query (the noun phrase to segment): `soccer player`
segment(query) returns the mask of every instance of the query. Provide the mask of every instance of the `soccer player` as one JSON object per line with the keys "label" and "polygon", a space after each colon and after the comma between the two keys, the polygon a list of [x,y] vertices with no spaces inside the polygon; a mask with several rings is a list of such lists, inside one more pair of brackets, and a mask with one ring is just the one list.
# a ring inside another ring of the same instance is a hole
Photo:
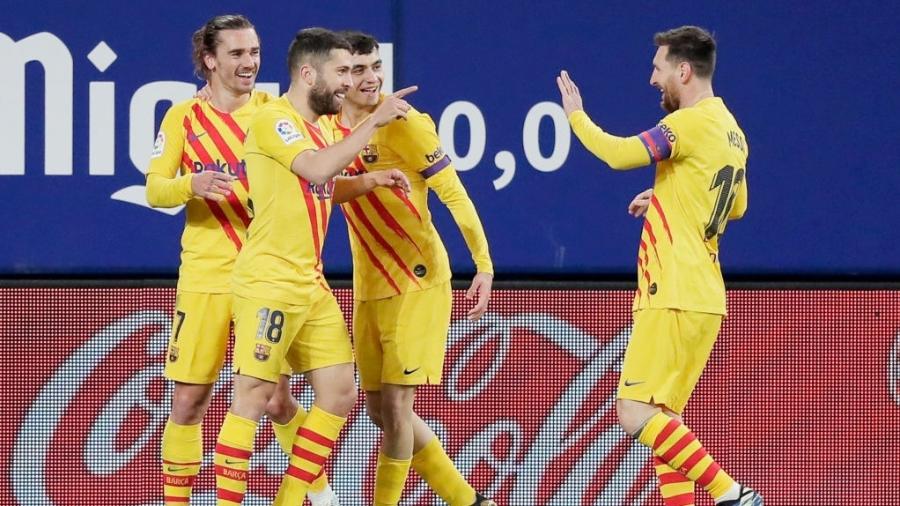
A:
{"label": "soccer player", "polygon": [[[223,365],[230,332],[232,306],[231,273],[235,259],[243,244],[250,219],[243,144],[250,118],[260,106],[273,98],[253,89],[260,64],[260,43],[254,27],[246,17],[238,15],[220,15],[209,20],[193,34],[193,57],[197,75],[207,81],[207,100],[191,99],[175,105],[165,115],[152,155],[147,180],[147,200],[153,207],[171,207],[186,204],[186,224],[182,240],[183,250],[177,291],[175,317],[165,370],[166,377],[175,383],[171,413],[163,434],[162,449],[165,504],[187,504],[203,456],[201,424],[209,405],[213,385]],[[288,455],[298,425],[306,415],[290,394],[288,382],[284,382],[267,408],[279,443]],[[324,474],[309,491],[313,506],[327,506],[334,497]]]}
{"label": "soccer player", "polygon": [[[354,315],[353,332],[358,369],[370,419],[383,430],[384,438],[377,464],[374,505],[397,505],[411,465],[450,506],[488,505],[495,504],[476,493],[460,474],[429,427],[412,411],[417,385],[440,383],[451,311],[451,272],[447,253],[432,222],[427,203],[430,188],[449,209],[469,246],[477,271],[466,297],[477,302],[468,312],[469,319],[476,320],[486,311],[491,291],[493,272],[487,240],[475,209],[449,159],[443,152],[433,121],[428,115],[410,108],[405,121],[394,122],[376,133],[347,170],[352,174],[375,174],[398,166],[412,182],[409,196],[388,186],[341,205],[349,228],[353,262]],[[365,119],[386,99],[381,93],[383,70],[376,39],[358,32],[343,32],[353,47],[353,87],[349,90],[337,122],[344,135],[352,136],[366,125]]]}
{"label": "soccer player", "polygon": [[633,304],[633,332],[624,357],[617,398],[617,411],[621,427],[638,441],[652,449],[662,495],[667,505],[694,505],[693,482],[701,485],[720,506],[763,505],[763,499],[757,492],[736,482],[713,460],[680,416],[705,366],[726,311],[726,296],[718,258],[719,241],[729,220],[741,218],[747,207],[746,165],[748,148],[745,136],[724,102],[713,94],[712,79],[716,57],[716,43],[707,31],[689,25],[655,35],[656,50],[650,84],[661,91],[661,105],[668,114],[654,127],[635,136],[624,138],[610,135],[593,123],[584,111],[580,91],[565,70],[557,79],[563,105],[575,134],[588,149],[614,169],[630,169],[656,162],[656,175],[653,190],[640,193],[628,208],[635,217],[646,214],[638,252],[638,287]]}
{"label": "soccer player", "polygon": [[248,470],[257,424],[281,382],[285,382],[292,371],[303,373],[315,392],[315,404],[297,429],[291,447],[290,462],[274,505],[301,504],[309,486],[319,474],[356,399],[351,345],[341,311],[324,278],[321,253],[333,197],[339,201],[352,198],[380,184],[408,189],[408,182],[398,170],[352,178],[334,179],[355,157],[378,127],[405,116],[409,106],[401,98],[416,89],[412,86],[389,97],[354,134],[335,144],[330,122],[321,116],[337,112],[351,83],[349,46],[344,39],[325,29],[308,29],[298,32],[289,48],[288,63],[292,83],[286,94],[260,108],[250,121],[244,146],[250,201],[255,216],[249,227],[246,242],[235,263],[233,274],[235,341],[233,369],[235,373],[233,401],[220,430],[215,454],[217,493],[220,506],[240,504],[246,491]]}

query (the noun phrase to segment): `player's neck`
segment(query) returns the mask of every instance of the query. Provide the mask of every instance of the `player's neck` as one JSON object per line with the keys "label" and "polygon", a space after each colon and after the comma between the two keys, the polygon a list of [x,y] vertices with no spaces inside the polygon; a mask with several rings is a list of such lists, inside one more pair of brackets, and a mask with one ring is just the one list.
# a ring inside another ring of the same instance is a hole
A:
{"label": "player's neck", "polygon": [[307,121],[311,123],[314,123],[318,121],[320,115],[316,114],[309,105],[309,102],[307,92],[299,87],[292,84],[285,95],[295,110]]}
{"label": "player's neck", "polygon": [[355,127],[373,112],[377,106],[368,107],[364,106],[361,107],[350,103],[345,98],[341,112],[341,118],[343,126],[351,128]]}
{"label": "player's neck", "polygon": [[682,94],[682,98],[680,108],[692,107],[701,101],[707,98],[711,98],[715,96],[710,82],[697,83],[699,84],[697,86],[686,88]]}
{"label": "player's neck", "polygon": [[210,104],[216,109],[225,113],[232,113],[247,103],[251,97],[251,93],[247,93],[237,94],[221,86],[211,85],[211,95]]}

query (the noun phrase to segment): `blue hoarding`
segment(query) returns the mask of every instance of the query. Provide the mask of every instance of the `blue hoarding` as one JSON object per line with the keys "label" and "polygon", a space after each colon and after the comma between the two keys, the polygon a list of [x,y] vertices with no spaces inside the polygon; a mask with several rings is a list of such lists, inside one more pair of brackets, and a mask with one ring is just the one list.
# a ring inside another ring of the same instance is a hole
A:
{"label": "blue hoarding", "polygon": [[[286,89],[285,51],[294,32],[300,27],[360,28],[388,43],[394,86],[420,85],[412,103],[432,115],[485,224],[497,272],[581,275],[633,273],[640,223],[624,213],[632,195],[652,185],[653,168],[615,173],[583,149],[564,121],[553,76],[567,68],[579,84],[593,120],[615,134],[636,134],[661,118],[657,91],[648,85],[653,32],[683,24],[697,24],[714,30],[719,43],[719,61],[714,85],[744,128],[750,145],[748,214],[724,236],[722,261],[726,274],[787,275],[900,275],[900,261],[892,251],[900,240],[892,198],[899,185],[900,148],[891,125],[900,101],[892,90],[900,80],[894,22],[900,13],[897,3],[862,2],[849,7],[811,2],[699,3],[495,2],[292,2],[281,5],[222,2],[127,4],[103,1],[79,5],[70,2],[18,3],[8,6],[0,22],[0,54],[13,70],[0,84],[0,210],[5,218],[0,274],[175,274],[184,213],[172,215],[147,208],[138,202],[155,130],[170,102],[192,95],[195,86],[190,59],[189,34],[214,13],[243,12],[255,22],[264,47],[259,82]],[[432,207],[458,273],[472,270],[465,246],[450,217],[435,198]],[[343,219],[334,221],[325,251],[330,275],[349,273],[350,259]]]}

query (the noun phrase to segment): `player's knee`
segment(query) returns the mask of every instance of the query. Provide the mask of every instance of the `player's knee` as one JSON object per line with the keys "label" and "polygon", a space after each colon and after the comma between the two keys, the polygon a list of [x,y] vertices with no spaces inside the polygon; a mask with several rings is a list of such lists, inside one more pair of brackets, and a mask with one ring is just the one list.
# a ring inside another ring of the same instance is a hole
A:
{"label": "player's knee", "polygon": [[191,388],[183,388],[176,386],[173,393],[172,402],[171,417],[173,422],[180,425],[192,425],[201,422],[207,410],[209,402],[209,392],[198,385],[190,385]]}
{"label": "player's knee", "polygon": [[652,416],[653,407],[642,403],[625,399],[618,399],[616,403],[616,411],[619,422],[619,424],[626,433],[632,436],[635,436],[649,417]]}

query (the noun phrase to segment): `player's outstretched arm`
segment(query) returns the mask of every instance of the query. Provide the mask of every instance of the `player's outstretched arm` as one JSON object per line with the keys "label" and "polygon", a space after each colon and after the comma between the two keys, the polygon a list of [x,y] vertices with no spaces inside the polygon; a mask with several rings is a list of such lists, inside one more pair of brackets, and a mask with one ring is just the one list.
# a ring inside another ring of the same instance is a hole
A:
{"label": "player's outstretched arm", "polygon": [[648,165],[651,161],[650,157],[642,142],[638,136],[626,137],[620,137],[609,134],[593,123],[583,109],[583,102],[578,88],[565,69],[557,78],[557,83],[561,96],[562,104],[574,132],[584,146],[596,156],[605,162],[612,168],[618,170],[635,168]]}
{"label": "player's outstretched arm", "polygon": [[398,169],[391,169],[389,170],[382,170],[349,177],[339,177],[335,179],[335,186],[333,192],[333,202],[339,204],[345,203],[369,192],[377,187],[398,187],[408,193],[410,190],[410,184],[408,179],[404,173]]}
{"label": "player's outstretched arm", "polygon": [[291,170],[298,175],[315,184],[324,184],[345,169],[365,146],[378,128],[398,119],[404,119],[411,106],[402,98],[418,90],[417,86],[411,86],[398,91],[391,95],[386,97],[374,112],[346,137],[335,144],[319,150],[306,150],[296,156],[291,165]]}

